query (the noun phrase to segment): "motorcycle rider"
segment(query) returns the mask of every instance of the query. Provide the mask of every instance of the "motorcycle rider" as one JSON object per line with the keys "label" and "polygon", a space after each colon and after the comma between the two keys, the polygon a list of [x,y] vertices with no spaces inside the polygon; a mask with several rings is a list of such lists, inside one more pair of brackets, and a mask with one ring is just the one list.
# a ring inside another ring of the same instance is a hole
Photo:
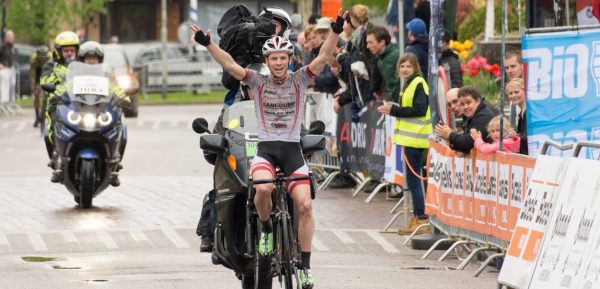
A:
{"label": "motorcycle rider", "polygon": [[[65,80],[68,64],[75,61],[79,48],[79,38],[73,31],[64,31],[57,35],[54,41],[55,49],[53,52],[53,60],[46,62],[42,69],[42,73],[40,81],[40,86],[48,83],[52,83],[56,85],[61,84]],[[56,163],[56,159],[54,155],[54,149],[53,130],[52,126],[53,120],[57,117],[55,113],[57,104],[60,100],[60,96],[55,93],[49,93],[47,108],[45,115],[47,119],[47,129],[44,134],[44,139],[47,151],[50,161],[47,165],[55,171],[52,175],[51,182],[59,182],[60,178],[56,171]]]}
{"label": "motorcycle rider", "polygon": [[[299,142],[305,97],[304,93],[310,81],[321,72],[335,50],[339,35],[343,30],[344,19],[348,14],[340,9],[336,21],[331,24],[334,33],[330,33],[316,58],[308,65],[295,72],[289,72],[288,68],[294,51],[294,46],[288,39],[276,36],[266,41],[262,49],[269,72],[266,76],[245,68],[235,62],[231,55],[221,49],[210,41],[210,31],[205,32],[197,25],[190,26],[194,34],[194,41],[206,47],[211,56],[227,71],[235,78],[246,83],[253,92],[259,126],[259,139],[256,156],[250,170],[254,180],[267,179],[274,177],[276,166],[280,167],[286,176],[301,176],[308,175],[308,168],[304,160]],[[314,288],[314,279],[310,271],[310,258],[314,225],[310,187],[308,180],[289,182],[287,187],[298,210],[299,218],[298,236],[301,253],[301,263],[299,273],[299,278],[303,289]],[[268,255],[273,252],[273,236],[270,215],[272,207],[271,194],[274,188],[273,184],[255,185],[256,192],[254,202],[262,224],[258,247],[259,254]]]}
{"label": "motorcycle rider", "polygon": [[[77,60],[84,63],[92,65],[100,64],[103,62],[104,54],[102,46],[98,42],[92,41],[87,41],[79,47],[77,55]],[[120,87],[113,85],[109,85],[109,91],[119,100],[118,105],[125,105],[131,102],[129,98]],[[113,160],[119,163],[116,172],[123,168],[120,163],[122,159],[126,144],[126,133],[119,145],[119,151],[113,156]],[[61,97],[67,90],[67,87],[63,84],[67,69],[60,84],[58,85],[53,93],[53,97],[59,101]],[[120,186],[120,181],[117,173],[112,180],[111,185],[115,187]],[[56,178],[58,182],[60,179],[60,173],[55,170],[53,174],[53,179]],[[54,111],[56,110],[57,100],[55,103]]]}
{"label": "motorcycle rider", "polygon": [[[197,235],[201,236],[200,252],[211,252],[213,245],[213,228],[214,220],[211,220],[210,210],[215,210],[214,199],[215,201],[214,190],[211,190],[206,196],[204,200],[200,219],[197,231]],[[273,19],[275,35],[281,36],[285,38],[289,37],[291,30],[291,18],[285,10],[277,7],[268,7],[259,14],[259,17],[269,17],[264,14],[270,13]],[[252,97],[251,92],[245,89],[242,83],[242,87],[238,86],[238,88],[230,90],[225,97],[224,106],[213,130],[214,134],[224,134],[225,130],[222,123],[224,109],[234,103],[243,99],[246,94],[251,100]],[[214,164],[216,158],[216,154],[210,153],[205,153],[205,158],[209,163]],[[250,69],[261,70],[260,66],[264,66],[264,62],[259,65],[253,64],[250,65]],[[231,55],[234,57],[237,55]]]}

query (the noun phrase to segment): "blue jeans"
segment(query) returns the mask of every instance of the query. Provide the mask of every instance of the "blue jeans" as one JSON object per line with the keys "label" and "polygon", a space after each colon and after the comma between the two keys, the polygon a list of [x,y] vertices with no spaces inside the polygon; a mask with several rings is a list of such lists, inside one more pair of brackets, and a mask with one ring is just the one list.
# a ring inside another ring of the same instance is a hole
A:
{"label": "blue jeans", "polygon": [[413,204],[413,212],[416,217],[425,215],[425,207],[424,192],[421,179],[414,175],[410,168],[408,168],[409,164],[413,169],[416,173],[421,174],[422,170],[422,162],[421,162],[425,149],[407,147],[403,147],[405,154],[407,163],[407,168],[405,173],[405,177],[407,184],[412,196]]}

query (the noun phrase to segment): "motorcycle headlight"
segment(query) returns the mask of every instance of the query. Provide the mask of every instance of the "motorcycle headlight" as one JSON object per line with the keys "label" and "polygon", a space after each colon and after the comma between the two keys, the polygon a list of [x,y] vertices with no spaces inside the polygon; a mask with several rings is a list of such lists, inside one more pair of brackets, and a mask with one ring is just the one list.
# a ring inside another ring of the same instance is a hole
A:
{"label": "motorcycle headlight", "polygon": [[117,82],[120,88],[124,89],[124,90],[130,87],[131,85],[131,79],[129,75],[120,75],[116,77]]}
{"label": "motorcycle headlight", "polygon": [[113,118],[111,113],[107,112],[103,112],[105,113],[99,115],[97,118],[98,122],[101,126],[105,126],[111,123]]}
{"label": "motorcycle headlight", "polygon": [[80,121],[82,120],[82,116],[80,114],[73,112],[75,111],[69,110],[67,114],[67,119],[69,122],[70,123],[74,125],[79,125]]}
{"label": "motorcycle headlight", "polygon": [[96,123],[96,118],[93,114],[87,113],[85,115],[84,113],[82,124],[84,128],[91,129],[95,127]]}

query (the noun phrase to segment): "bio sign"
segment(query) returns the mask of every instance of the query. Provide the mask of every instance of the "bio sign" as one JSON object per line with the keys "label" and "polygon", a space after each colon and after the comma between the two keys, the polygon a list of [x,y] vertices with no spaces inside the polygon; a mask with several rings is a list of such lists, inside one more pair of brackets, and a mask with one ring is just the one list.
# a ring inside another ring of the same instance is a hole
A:
{"label": "bio sign", "polygon": [[[544,141],[551,140],[564,144],[582,141],[589,141],[600,140],[600,30],[585,31],[528,35],[523,36],[523,60],[527,68],[526,94],[527,98],[526,108],[527,118],[529,150],[530,155],[537,155]],[[599,151],[587,149],[586,158],[597,158]]]}

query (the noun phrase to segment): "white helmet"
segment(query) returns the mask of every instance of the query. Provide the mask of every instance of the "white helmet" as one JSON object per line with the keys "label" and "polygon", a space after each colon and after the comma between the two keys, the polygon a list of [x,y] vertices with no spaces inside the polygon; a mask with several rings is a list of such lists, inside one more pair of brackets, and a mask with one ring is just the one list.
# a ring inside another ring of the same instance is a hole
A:
{"label": "white helmet", "polygon": [[[266,11],[267,10],[273,14],[273,19],[277,21],[281,24],[282,28],[282,29],[279,35],[285,38],[289,38],[289,34],[291,33],[291,18],[288,13],[284,10],[280,8],[274,7],[266,8]],[[259,16],[263,15],[266,12],[263,10],[260,14]]]}
{"label": "white helmet", "polygon": [[93,41],[87,41],[80,46],[78,53],[78,55],[81,61],[84,61],[86,55],[87,56],[95,56],[99,58],[99,62],[102,63],[103,61],[104,54],[102,46],[97,42]]}
{"label": "white helmet", "polygon": [[284,52],[288,53],[291,57],[294,53],[294,47],[292,43],[286,38],[279,36],[274,36],[266,41],[263,46],[262,49],[263,56],[267,57],[270,54],[274,52]]}

